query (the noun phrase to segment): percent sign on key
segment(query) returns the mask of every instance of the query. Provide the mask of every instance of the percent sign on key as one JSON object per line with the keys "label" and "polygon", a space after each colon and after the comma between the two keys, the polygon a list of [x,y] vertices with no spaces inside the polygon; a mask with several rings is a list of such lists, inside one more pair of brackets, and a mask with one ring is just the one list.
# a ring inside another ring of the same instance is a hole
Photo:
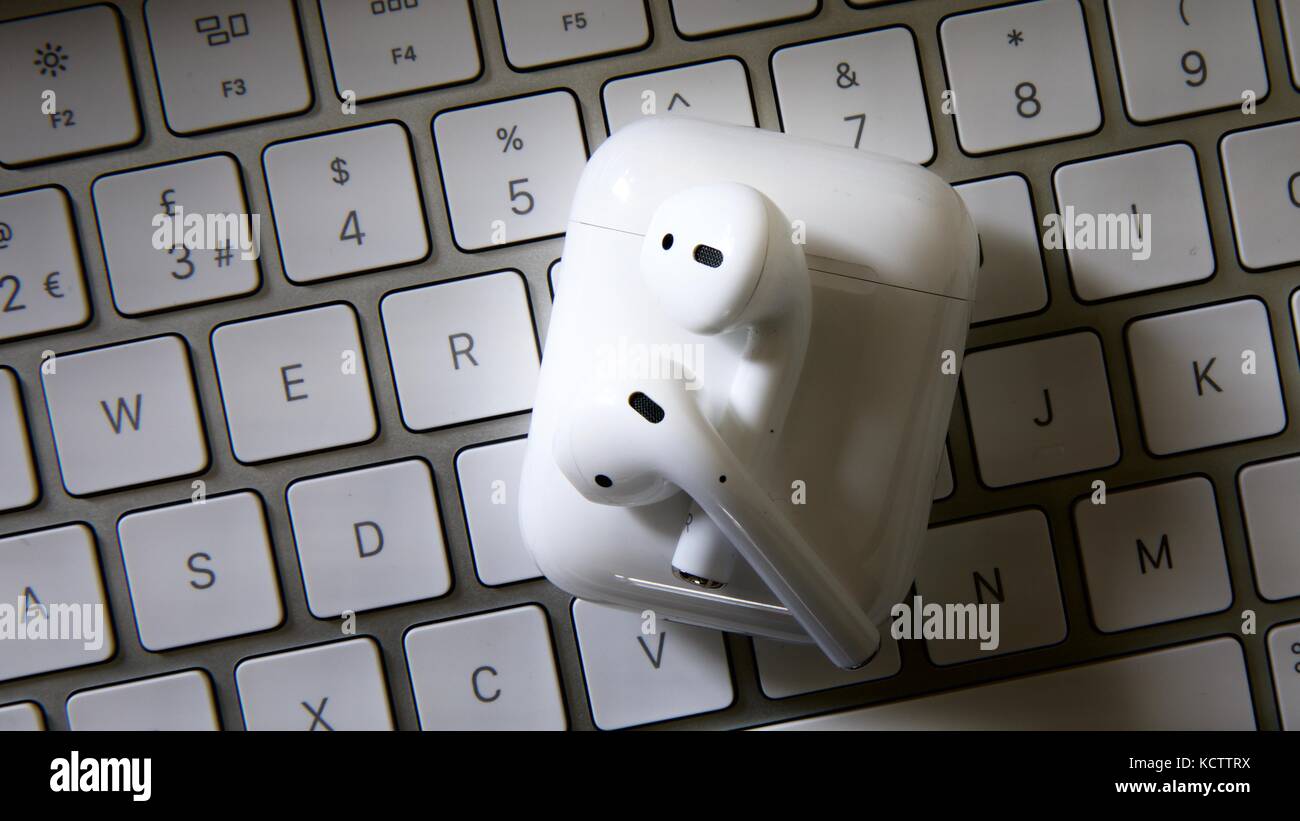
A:
{"label": "percent sign on key", "polygon": [[524,143],[521,137],[516,137],[517,125],[512,125],[508,131],[503,127],[497,129],[496,133],[497,139],[503,143],[502,154],[512,149],[516,150],[520,150],[524,147]]}

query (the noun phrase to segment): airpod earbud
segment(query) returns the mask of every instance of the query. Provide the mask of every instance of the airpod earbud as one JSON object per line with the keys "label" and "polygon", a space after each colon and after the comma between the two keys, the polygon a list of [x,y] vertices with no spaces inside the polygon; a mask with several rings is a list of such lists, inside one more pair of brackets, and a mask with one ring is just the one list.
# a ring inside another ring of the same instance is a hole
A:
{"label": "airpod earbud", "polygon": [[867,663],[879,647],[879,633],[848,589],[781,512],[780,504],[768,496],[703,414],[683,379],[637,380],[606,379],[581,392],[561,418],[553,440],[554,461],[572,485],[589,500],[603,504],[638,505],[664,500],[679,490],[686,492],[824,651],[840,667],[855,668]]}
{"label": "airpod earbud", "polygon": [[[750,186],[728,182],[691,187],[666,198],[653,213],[641,250],[640,267],[646,285],[668,317],[684,329],[703,335],[744,333],[743,350],[717,431],[742,463],[753,470],[764,463],[776,445],[799,378],[809,340],[811,316],[811,284],[802,248],[792,241],[789,221],[769,198]],[[717,588],[729,581],[736,554],[730,543],[696,503],[691,509],[672,561],[674,572],[682,579],[703,587]]]}

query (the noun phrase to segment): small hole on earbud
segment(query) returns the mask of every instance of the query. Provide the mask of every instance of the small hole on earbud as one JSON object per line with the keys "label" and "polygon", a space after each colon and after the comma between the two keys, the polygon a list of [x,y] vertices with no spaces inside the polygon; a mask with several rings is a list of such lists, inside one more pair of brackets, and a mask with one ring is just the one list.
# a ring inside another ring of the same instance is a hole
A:
{"label": "small hole on earbud", "polygon": [[672,233],[668,233],[663,236],[661,243],[663,249],[668,250],[672,247],[674,240]]}
{"label": "small hole on earbud", "polygon": [[720,483],[724,483],[728,480],[727,479],[726,475],[720,475],[719,480]]}
{"label": "small hole on earbud", "polygon": [[608,488],[613,485],[613,481],[607,476],[603,474],[597,474],[594,479],[597,485],[603,488]]}

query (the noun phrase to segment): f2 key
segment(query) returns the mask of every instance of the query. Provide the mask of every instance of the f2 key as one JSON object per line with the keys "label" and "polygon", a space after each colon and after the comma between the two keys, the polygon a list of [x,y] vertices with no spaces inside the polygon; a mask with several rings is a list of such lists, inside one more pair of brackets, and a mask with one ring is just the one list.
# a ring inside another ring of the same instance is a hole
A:
{"label": "f2 key", "polygon": [[19,166],[133,144],[142,133],[119,14],[106,3],[54,14],[37,15],[0,24],[0,106],[0,165]]}

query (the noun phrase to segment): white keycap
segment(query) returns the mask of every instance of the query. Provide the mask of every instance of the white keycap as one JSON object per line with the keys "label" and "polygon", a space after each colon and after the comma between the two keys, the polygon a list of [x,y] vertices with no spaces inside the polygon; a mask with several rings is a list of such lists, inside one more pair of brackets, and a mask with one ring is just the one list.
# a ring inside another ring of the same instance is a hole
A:
{"label": "white keycap", "polygon": [[1292,297],[1292,318],[1298,347],[1300,347],[1300,290],[1297,290]]}
{"label": "white keycap", "polygon": [[562,277],[562,267],[560,259],[556,259],[550,265],[548,271],[548,283],[550,290],[553,303]]}
{"label": "white keycap", "polygon": [[410,429],[423,430],[528,410],[532,404],[539,366],[537,345],[524,280],[518,272],[506,271],[390,294],[381,301],[381,312],[404,422]]}
{"label": "white keycap", "polygon": [[0,24],[0,75],[6,79],[0,86],[0,109],[6,113],[0,120],[0,162],[8,167],[118,147],[137,142],[142,130],[118,12],[108,4],[99,4],[60,13],[39,15]]}
{"label": "white keycap", "polygon": [[220,730],[210,678],[204,673],[196,670],[189,671],[78,692],[68,699],[67,707],[70,729],[75,730],[106,731],[158,730],[171,731]]}
{"label": "white keycap", "polygon": [[762,638],[754,638],[754,649],[761,689],[768,698],[777,699],[849,685],[888,678],[898,673],[901,667],[898,645],[887,632],[882,635],[881,651],[862,669],[850,671],[835,667],[815,645],[791,643]]}
{"label": "white keycap", "polygon": [[611,133],[628,124],[646,116],[663,115],[683,115],[746,126],[756,126],[748,76],[743,63],[736,58],[725,58],[692,65],[614,79],[603,85],[602,93],[607,129]]}
{"label": "white keycap", "polygon": [[1141,123],[1242,104],[1244,91],[1253,91],[1255,99],[1267,96],[1269,88],[1253,0],[1219,0],[1210,3],[1163,0],[1108,0],[1108,10],[1128,115]]}
{"label": "white keycap", "polygon": [[1279,433],[1287,425],[1266,306],[1255,298],[1142,319],[1128,326],[1127,335],[1145,439],[1149,448],[1159,456]]}
{"label": "white keycap", "polygon": [[47,187],[0,196],[0,341],[82,325],[90,319],[90,311],[68,196],[62,188]]}
{"label": "white keycap", "polygon": [[263,159],[286,277],[300,283],[419,261],[428,255],[430,244],[414,170],[408,133],[401,124],[383,124],[273,144],[264,151]]}
{"label": "white keycap", "polygon": [[456,469],[476,571],[479,578],[485,585],[500,585],[541,576],[541,572],[523,543],[518,517],[517,498],[526,442],[523,438],[464,449],[456,456]]}
{"label": "white keycap", "polygon": [[1221,153],[1238,254],[1244,267],[1259,270],[1300,262],[1300,121],[1231,133],[1221,141]]}
{"label": "white keycap", "polygon": [[1230,637],[1211,640],[873,707],[868,707],[770,726],[770,729],[813,730],[1197,730],[1255,729],[1254,712],[1240,642]]}
{"label": "white keycap", "polygon": [[567,723],[546,616],[539,606],[531,605],[416,627],[407,632],[404,642],[421,729],[429,730],[564,730]]}
{"label": "white keycap", "polygon": [[979,471],[984,482],[995,488],[1113,465],[1119,458],[1120,452],[1100,339],[1089,331],[975,352],[966,357],[962,379],[973,433]]}
{"label": "white keycap", "polygon": [[1296,550],[1297,536],[1300,532],[1300,455],[1247,466],[1238,473],[1238,483],[1257,587],[1264,598],[1274,600],[1300,596],[1300,550]]}
{"label": "white keycap", "polygon": [[409,460],[298,481],[289,486],[287,499],[310,611],[319,618],[331,618],[349,610],[354,612],[441,596],[452,587],[430,468],[422,459]]}
{"label": "white keycap", "polygon": [[1300,730],[1300,623],[1291,623],[1273,628],[1268,634],[1268,643],[1273,681],[1277,696],[1282,727],[1286,730]]}
{"label": "white keycap", "polygon": [[1027,182],[1023,176],[1012,174],[955,186],[977,227],[983,259],[978,278],[976,299],[972,309],[972,322],[985,322],[1038,311],[1047,305],[1048,297],[1039,242],[1038,228]]}
{"label": "white keycap", "polygon": [[790,134],[887,154],[924,164],[934,158],[934,148],[917,58],[915,38],[907,28],[896,27],[872,32],[782,48],[773,53],[771,62],[783,130]]}
{"label": "white keycap", "polygon": [[477,77],[481,70],[480,56],[468,0],[385,0],[367,3],[350,0],[322,0],[321,8],[337,96],[346,102],[349,90],[360,101],[423,90],[469,81]]}
{"label": "white keycap", "polygon": [[127,514],[118,521],[118,533],[141,644],[148,650],[157,651],[274,628],[282,622],[283,611],[263,506],[259,497],[250,491],[206,498],[202,503],[186,502]]}
{"label": "white keycap", "polygon": [[338,304],[218,326],[211,338],[226,419],[235,456],[242,462],[253,462],[371,440],[378,429],[356,314],[349,305]]}
{"label": "white keycap", "polygon": [[1296,88],[1300,90],[1300,0],[1280,0],[1280,8],[1285,30],[1287,45],[1287,49],[1290,59],[1292,81]]}
{"label": "white keycap", "polygon": [[939,26],[947,76],[951,87],[959,140],[964,151],[977,154],[1089,133],[1100,127],[1102,119],[1083,16],[1077,0],[1038,0],[948,17]]}
{"label": "white keycap", "polygon": [[188,348],[182,337],[167,335],[78,353],[56,355],[41,377],[65,489],[76,496],[197,473],[205,469],[210,461],[194,388]]}
{"label": "white keycap", "polygon": [[1221,611],[1230,605],[1232,597],[1213,486],[1201,476],[1133,489],[1108,492],[1105,504],[1094,504],[1089,496],[1074,505],[1074,514],[1094,622],[1105,633]]}
{"label": "white keycap", "polygon": [[21,702],[0,707],[0,732],[27,731],[40,731],[45,729],[44,717],[39,706],[33,702]]}
{"label": "white keycap", "polygon": [[[925,604],[998,605],[997,628],[996,647],[982,648],[980,637],[964,638],[926,639],[929,656],[937,665],[947,665],[1057,644],[1066,638],[1067,628],[1050,531],[1045,515],[1037,509],[981,518],[930,529],[916,570],[916,591]],[[992,628],[991,614],[982,625]]]}
{"label": "white keycap", "polygon": [[29,434],[26,426],[18,381],[13,371],[5,367],[0,367],[0,463],[5,466],[0,472],[0,511],[25,507],[34,503],[40,495],[40,487],[35,471],[30,446]]}
{"label": "white keycap", "polygon": [[818,0],[672,0],[673,19],[680,34],[688,38],[711,35],[737,29],[768,25],[814,15],[818,8]]}
{"label": "white keycap", "polygon": [[[244,251],[244,241],[254,239],[237,162],[227,154],[219,155],[104,176],[95,181],[92,190],[115,305],[122,314],[133,315],[246,294],[256,290],[261,282],[254,246]],[[165,230],[165,224],[156,219],[172,215],[177,230],[196,218],[219,229],[221,237],[202,231],[198,242]]]}
{"label": "white keycap", "polygon": [[646,4],[641,0],[600,0],[596,2],[575,3],[571,0],[495,0],[508,63],[515,69],[527,69],[644,48],[651,40]]}
{"label": "white keycap", "polygon": [[734,695],[722,632],[658,620],[646,622],[639,612],[578,599],[572,604],[574,620],[594,722],[601,729],[611,730],[723,709],[732,703]]}
{"label": "white keycap", "polygon": [[303,60],[297,18],[292,0],[268,0],[251,4],[238,0],[149,0],[144,9],[168,127],[175,132],[187,134],[302,112],[312,104],[312,94]]}
{"label": "white keycap", "polygon": [[235,676],[246,728],[250,730],[300,730],[307,731],[392,730],[393,726],[387,686],[378,647],[371,638],[358,638],[245,660],[236,667]]}
{"label": "white keycap", "polygon": [[951,459],[946,445],[944,451],[932,493],[932,497],[935,501],[944,499],[951,495],[954,489],[954,481],[951,464]]}
{"label": "white keycap", "polygon": [[471,251],[563,233],[569,209],[587,154],[576,98],[568,91],[556,91],[504,101],[441,112],[432,120],[435,144],[455,242],[460,249]]}
{"label": "white keycap", "polygon": [[86,525],[74,524],[0,539],[0,590],[7,591],[4,607],[11,611],[14,627],[23,629],[23,638],[0,640],[0,681],[99,662],[110,658],[114,652],[114,639],[100,574],[94,536]]}
{"label": "white keycap", "polygon": [[[1215,263],[1196,159],[1191,147],[1182,143],[1059,166],[1054,176],[1060,218],[1057,248],[1066,247],[1072,282],[1078,297],[1087,302],[1208,279],[1214,273]],[[1050,228],[1043,241],[1049,244]]]}

